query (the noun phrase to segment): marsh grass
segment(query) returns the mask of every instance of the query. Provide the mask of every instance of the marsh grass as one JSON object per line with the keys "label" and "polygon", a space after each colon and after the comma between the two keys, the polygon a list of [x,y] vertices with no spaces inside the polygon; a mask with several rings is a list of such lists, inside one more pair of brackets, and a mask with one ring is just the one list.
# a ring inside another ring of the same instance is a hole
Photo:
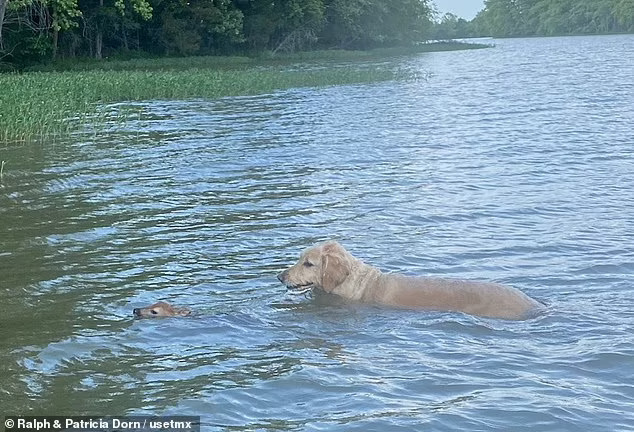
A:
{"label": "marsh grass", "polygon": [[[263,94],[283,89],[302,87],[315,87],[375,82],[406,78],[403,73],[368,59],[404,54],[393,50],[380,52],[352,52],[304,53],[270,62],[239,57],[158,59],[152,60],[145,59],[99,63],[97,70],[94,62],[82,66],[86,70],[71,70],[48,72],[31,72],[19,74],[0,74],[0,143],[21,143],[67,136],[79,128],[113,120],[110,116],[100,113],[99,105],[128,101],[189,99],[194,98],[213,99],[228,96]],[[139,115],[132,112],[117,114],[116,122],[124,122],[130,116]]]}
{"label": "marsh grass", "polygon": [[0,140],[4,142],[25,142],[66,135],[88,120],[98,121],[99,116],[94,116],[98,104],[125,101],[164,99],[217,98],[221,97],[269,93],[279,89],[347,84],[390,80],[395,78],[395,72],[385,68],[347,68],[306,68],[289,70],[270,68],[254,68],[238,71],[200,69],[180,70],[158,70],[110,71],[98,70],[78,72],[46,72],[0,75]]}
{"label": "marsh grass", "polygon": [[260,67],[288,66],[298,62],[327,62],[344,61],[349,62],[370,60],[396,56],[430,52],[488,48],[492,46],[486,44],[448,40],[450,41],[437,41],[402,47],[382,48],[370,50],[321,50],[276,54],[265,51],[253,57],[239,56],[211,56],[150,58],[114,59],[97,60],[90,58],[66,60],[62,59],[49,64],[34,66],[25,71],[31,72],[76,71],[105,70],[111,71],[126,70],[188,70],[194,68],[221,70],[239,70]]}

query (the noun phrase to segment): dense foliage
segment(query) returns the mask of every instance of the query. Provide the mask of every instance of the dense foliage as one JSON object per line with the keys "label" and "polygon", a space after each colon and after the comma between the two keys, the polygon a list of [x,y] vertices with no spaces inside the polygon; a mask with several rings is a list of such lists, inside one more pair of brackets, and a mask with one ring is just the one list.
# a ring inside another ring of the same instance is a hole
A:
{"label": "dense foliage", "polygon": [[55,58],[126,56],[174,56],[286,52],[311,49],[364,49],[408,44],[426,39],[444,39],[479,36],[501,37],[634,32],[634,0],[485,0],[485,8],[471,22],[452,14],[434,15],[432,0],[0,0],[0,70],[29,64],[45,62]]}
{"label": "dense foliage", "polygon": [[312,48],[372,48],[407,44],[424,39],[430,26],[432,13],[429,0],[139,0],[0,0],[0,62],[17,64],[41,61],[56,57],[101,57],[131,53],[147,53],[151,55],[206,55],[269,51],[286,52]]}
{"label": "dense foliage", "polygon": [[434,22],[431,31],[431,39],[440,40],[446,40],[460,38],[476,37],[481,36],[485,36],[487,35],[478,33],[473,21],[468,21],[452,13],[447,13]]}
{"label": "dense foliage", "polygon": [[477,28],[492,36],[518,36],[580,34],[591,34],[629,32],[634,32],[634,0],[486,0],[484,9],[474,21]]}
{"label": "dense foliage", "polygon": [[569,35],[588,34],[623,33],[634,32],[634,0],[485,0],[485,7],[474,20],[468,22],[451,14],[446,14],[434,27],[435,38],[448,38],[482,36],[504,37]]}

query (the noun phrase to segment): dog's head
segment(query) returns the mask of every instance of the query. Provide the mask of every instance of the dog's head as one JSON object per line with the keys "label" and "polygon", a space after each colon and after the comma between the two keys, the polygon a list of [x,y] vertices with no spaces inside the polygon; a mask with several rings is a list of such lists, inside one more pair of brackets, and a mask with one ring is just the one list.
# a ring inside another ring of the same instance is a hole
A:
{"label": "dog's head", "polygon": [[299,261],[291,267],[278,275],[278,279],[290,289],[305,292],[313,288],[320,289],[326,292],[332,292],[335,288],[343,283],[350,273],[350,255],[340,244],[334,241],[331,241],[315,246],[308,249],[301,255]]}
{"label": "dog's head", "polygon": [[181,316],[186,316],[191,314],[191,310],[184,308],[175,307],[165,302],[160,301],[144,308],[137,308],[133,309],[133,313],[135,317],[140,318],[166,317]]}

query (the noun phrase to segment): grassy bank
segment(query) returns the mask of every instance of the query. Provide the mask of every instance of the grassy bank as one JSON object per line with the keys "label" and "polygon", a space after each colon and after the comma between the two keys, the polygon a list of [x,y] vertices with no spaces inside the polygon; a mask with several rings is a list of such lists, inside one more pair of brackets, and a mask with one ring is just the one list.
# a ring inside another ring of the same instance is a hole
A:
{"label": "grassy bank", "polygon": [[[76,63],[72,65],[57,65],[64,71],[32,72],[17,74],[0,74],[0,144],[48,139],[66,135],[91,119],[99,104],[126,101],[161,99],[213,98],[268,93],[276,90],[299,87],[313,87],[385,81],[398,78],[398,72],[386,67],[371,66],[367,60],[372,56],[383,57],[400,54],[396,51],[378,53],[355,53],[331,52],[327,55],[314,53],[310,59],[297,56],[264,60],[239,57],[223,58],[214,57],[116,61]],[[335,61],[353,58],[364,61],[343,64]],[[285,62],[281,66],[275,62]]]}
{"label": "grassy bank", "polygon": [[439,41],[431,43],[423,43],[415,46],[387,48],[361,51],[343,50],[300,51],[295,53],[276,55],[269,52],[264,52],[255,57],[237,56],[213,56],[113,59],[97,60],[90,58],[66,60],[62,59],[49,64],[31,67],[26,72],[80,71],[99,70],[186,70],[194,68],[199,68],[219,70],[241,70],[256,67],[277,67],[286,66],[300,62],[315,62],[368,61],[398,56],[432,52],[487,48],[491,45],[451,41]]}
{"label": "grassy bank", "polygon": [[382,81],[395,78],[395,73],[387,69],[362,69],[342,68],[303,69],[286,70],[253,68],[239,71],[196,69],[187,70],[129,71],[40,72],[17,75],[0,75],[0,141],[5,143],[38,140],[67,134],[86,121],[95,111],[99,103],[156,99],[220,98],[218,97],[268,93],[280,89],[308,86],[319,86]]}

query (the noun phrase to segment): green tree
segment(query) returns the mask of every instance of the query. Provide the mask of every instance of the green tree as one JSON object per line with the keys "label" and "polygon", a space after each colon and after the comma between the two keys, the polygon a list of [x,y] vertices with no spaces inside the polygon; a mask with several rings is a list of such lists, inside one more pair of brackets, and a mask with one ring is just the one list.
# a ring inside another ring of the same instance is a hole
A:
{"label": "green tree", "polygon": [[462,38],[474,36],[473,24],[451,13],[444,14],[439,22],[434,23],[431,35],[433,39],[442,40],[449,39]]}
{"label": "green tree", "polygon": [[475,19],[476,25],[482,32],[494,36],[550,35],[569,34],[589,34],[634,31],[634,0],[485,0],[485,8]]}
{"label": "green tree", "polygon": [[616,3],[615,8],[615,13],[616,17],[619,27],[620,31],[627,32],[634,32],[634,0],[621,0]]}
{"label": "green tree", "polygon": [[404,44],[409,44],[425,40],[431,27],[431,20],[432,10],[427,0],[402,0],[397,2],[384,0],[326,0],[326,24],[321,38],[328,44],[342,48],[368,48]]}
{"label": "green tree", "polygon": [[317,40],[317,35],[324,23],[324,4],[322,0],[252,0],[247,8],[243,9],[245,15],[244,22],[244,32],[248,47],[253,50],[270,49],[274,51],[294,51],[312,46]]}
{"label": "green tree", "polygon": [[158,25],[158,41],[164,49],[164,54],[175,55],[214,54],[218,51],[226,51],[231,46],[244,40],[242,31],[243,21],[243,15],[241,11],[235,8],[231,0],[168,0],[162,2],[159,13],[156,18]]}
{"label": "green tree", "polygon": [[322,35],[322,41],[327,47],[348,48],[352,47],[362,39],[364,35],[364,28],[362,19],[365,14],[370,1],[366,0],[327,0],[325,6],[325,26]]}
{"label": "green tree", "polygon": [[31,62],[36,62],[50,55],[52,46],[49,31],[51,27],[51,17],[49,5],[45,0],[11,0],[11,2],[5,0],[2,21],[0,56],[0,60],[16,65],[21,65]]}
{"label": "green tree", "polygon": [[511,0],[485,0],[485,5],[484,14],[482,18],[491,36],[502,37],[518,35],[521,27],[519,17],[519,10],[515,1]]}
{"label": "green tree", "polygon": [[3,40],[2,33],[5,15],[9,0],[0,0],[0,52],[2,52],[3,46]]}
{"label": "green tree", "polygon": [[76,19],[82,15],[78,7],[77,0],[49,0],[50,4],[52,20],[51,24],[52,34],[53,58],[57,56],[58,46],[59,32],[68,30],[79,26]]}
{"label": "green tree", "polygon": [[90,47],[89,51],[91,55],[98,59],[103,58],[104,38],[115,39],[119,39],[116,35],[117,29],[121,22],[121,17],[127,16],[131,16],[141,20],[147,20],[151,18],[153,9],[148,0],[79,0],[79,7],[83,17],[83,31]]}

